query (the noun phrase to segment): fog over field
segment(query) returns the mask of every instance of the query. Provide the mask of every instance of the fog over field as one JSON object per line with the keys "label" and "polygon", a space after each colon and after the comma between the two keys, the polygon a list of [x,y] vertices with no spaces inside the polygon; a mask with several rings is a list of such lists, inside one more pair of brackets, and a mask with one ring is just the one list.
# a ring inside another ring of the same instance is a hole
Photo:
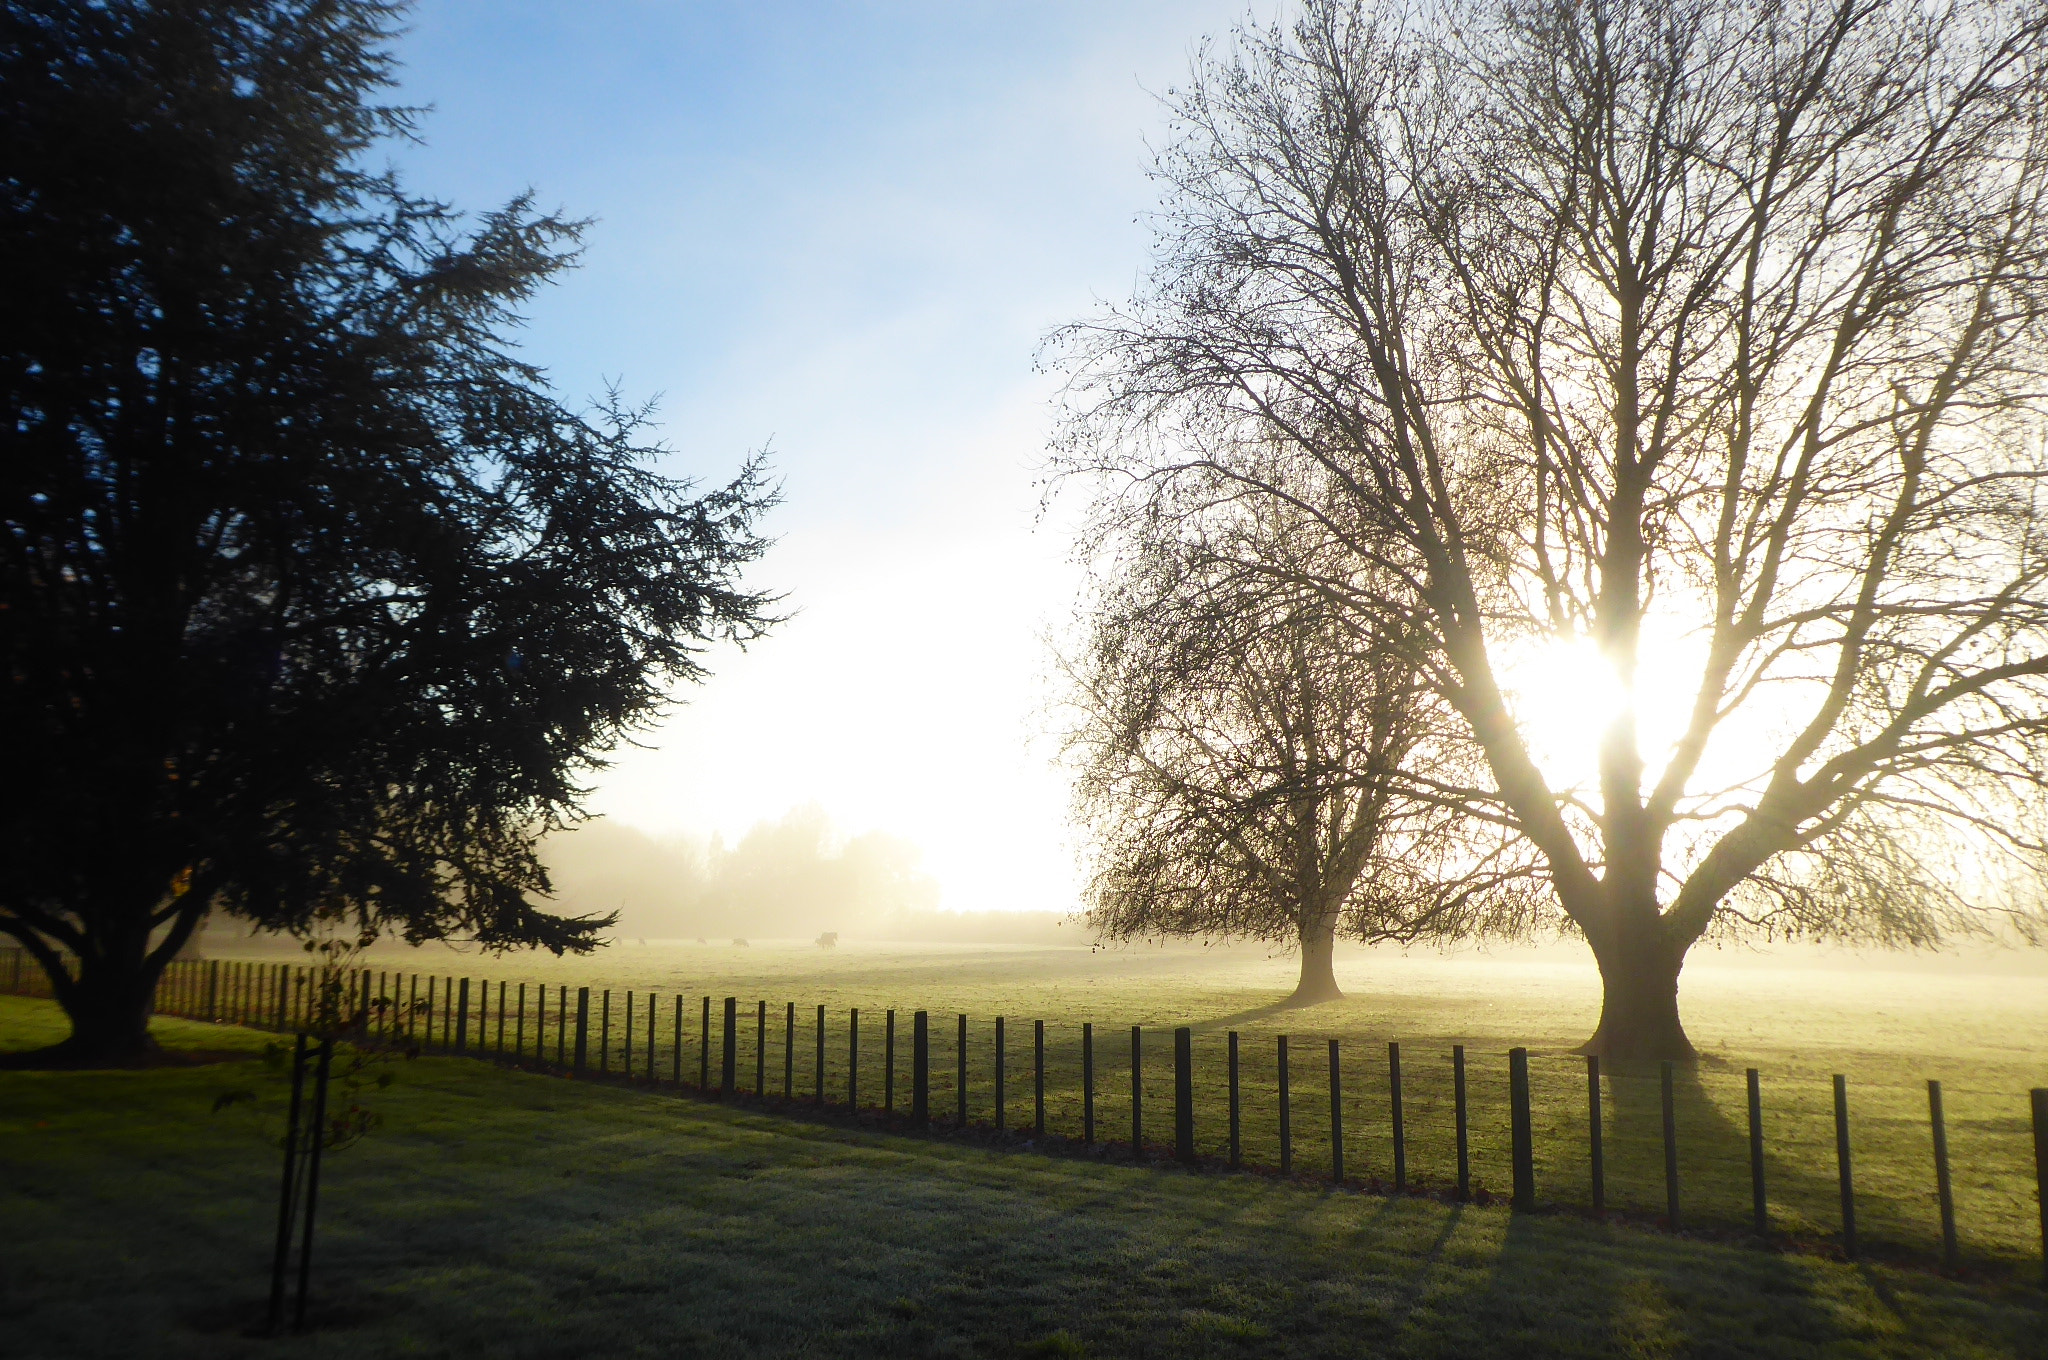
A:
{"label": "fog over field", "polygon": [[562,907],[578,914],[619,913],[614,939],[809,939],[826,932],[871,939],[969,940],[1011,943],[1072,942],[1077,929],[1058,930],[1059,911],[941,911],[941,885],[924,867],[918,846],[881,830],[843,835],[820,806],[808,803],[773,821],[763,821],[729,844],[722,836],[658,835],[606,818],[551,838],[545,852]]}

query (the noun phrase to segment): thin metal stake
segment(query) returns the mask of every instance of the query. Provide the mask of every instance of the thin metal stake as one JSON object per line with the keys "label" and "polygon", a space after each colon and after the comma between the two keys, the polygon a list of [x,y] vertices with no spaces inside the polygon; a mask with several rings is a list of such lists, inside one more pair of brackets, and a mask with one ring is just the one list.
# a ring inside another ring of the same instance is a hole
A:
{"label": "thin metal stake", "polygon": [[307,1051],[307,1036],[302,1033],[297,1038],[293,1059],[291,1091],[286,1135],[283,1148],[284,1154],[267,1329],[274,1332],[281,1326],[296,1195],[296,1175],[302,1101]]}
{"label": "thin metal stake", "polygon": [[304,1330],[310,1279],[310,1261],[317,1206],[320,1173],[326,1130],[325,1119],[333,1042],[330,1038],[323,1040],[319,1049],[308,1158],[305,1205],[300,1252],[298,1286],[294,1317],[294,1330]]}

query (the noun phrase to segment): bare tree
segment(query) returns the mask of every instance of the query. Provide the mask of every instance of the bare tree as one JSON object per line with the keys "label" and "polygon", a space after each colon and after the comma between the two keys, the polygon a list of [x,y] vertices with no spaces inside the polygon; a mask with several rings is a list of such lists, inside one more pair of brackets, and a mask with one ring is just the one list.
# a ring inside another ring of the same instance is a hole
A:
{"label": "bare tree", "polygon": [[[1491,775],[1468,792],[1503,808],[1541,856],[1560,908],[1590,945],[1604,977],[1604,1010],[1587,1050],[1619,1056],[1688,1056],[1676,988],[1688,948],[1713,929],[1918,943],[1989,926],[1997,909],[2032,930],[2032,907],[2001,889],[2042,858],[2036,801],[2048,766],[2048,554],[2042,514],[2044,310],[2048,310],[2048,12],[2038,0],[1384,0],[1310,0],[1292,28],[1245,31],[1170,99],[1178,130],[1157,165],[1167,193],[1153,283],[1130,307],[1064,333],[1078,404],[1063,456],[1071,469],[1117,472],[1134,502],[1172,488],[1177,505],[1269,496],[1315,522],[1367,615],[1419,601],[1435,644],[1434,687],[1462,715]],[[1541,639],[1593,642],[1620,694],[1597,740],[1597,772],[1575,786],[1540,761],[1516,689],[1518,661]],[[1643,729],[1645,676],[1685,696],[1668,734]]]}
{"label": "bare tree", "polygon": [[1338,936],[1375,941],[1433,939],[1526,924],[1525,868],[1457,833],[1464,813],[1433,800],[1405,766],[1452,759],[1442,738],[1447,712],[1427,686],[1410,638],[1396,628],[1369,627],[1313,584],[1314,572],[1276,573],[1272,565],[1294,556],[1272,506],[1248,507],[1224,524],[1106,515],[1086,648],[1066,669],[1075,719],[1066,750],[1075,768],[1075,810],[1092,835],[1089,923],[1104,937],[1123,940],[1151,935],[1258,938],[1298,945],[1301,976],[1289,1004],[1306,1005],[1339,998],[1332,951]]}

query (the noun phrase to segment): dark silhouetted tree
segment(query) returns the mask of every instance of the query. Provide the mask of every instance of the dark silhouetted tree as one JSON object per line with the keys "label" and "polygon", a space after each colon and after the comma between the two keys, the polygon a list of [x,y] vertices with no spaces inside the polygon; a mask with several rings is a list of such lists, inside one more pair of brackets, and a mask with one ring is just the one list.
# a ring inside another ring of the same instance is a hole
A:
{"label": "dark silhouetted tree", "polygon": [[[1342,578],[1394,583],[1388,600],[1352,599],[1367,614],[1421,604],[1437,659],[1434,682],[1486,759],[1474,797],[1502,809],[1542,857],[1559,907],[1589,944],[1604,978],[1604,1009],[1587,1049],[1619,1057],[1688,1057],[1677,982],[1689,949],[1711,931],[1837,936],[1914,945],[2028,916],[2043,854],[2038,806],[2048,767],[2048,420],[2048,9],[2036,0],[1782,0],[1309,0],[1291,27],[1243,31],[1170,100],[1178,130],[1157,164],[1167,190],[1153,284],[1127,309],[1066,333],[1079,391],[1067,458],[1143,498],[1170,486],[1180,502],[1272,497],[1303,513]],[[1518,659],[1556,639],[1594,645],[1619,696],[1588,746],[1598,773],[1571,784],[1540,762],[1516,699]],[[1677,695],[1675,731],[1645,734],[1642,685]]]}
{"label": "dark silhouetted tree", "polygon": [[699,678],[705,645],[759,634],[769,603],[737,578],[762,547],[751,526],[769,498],[756,463],[708,495],[659,473],[639,413],[610,402],[589,416],[565,408],[508,345],[518,305],[571,262],[579,227],[518,200],[470,224],[365,164],[382,139],[411,132],[411,113],[373,102],[390,80],[396,6],[369,0],[7,4],[0,22],[0,249],[7,258],[0,363],[8,420],[0,439],[0,647],[5,654],[6,814],[0,825],[0,927],[41,961],[75,1030],[54,1060],[128,1061],[144,1050],[155,979],[209,909],[280,930],[319,928],[580,951],[605,922],[548,913],[536,838],[578,816],[579,782],[621,736],[658,713],[675,681]]}
{"label": "dark silhouetted tree", "polygon": [[1337,999],[1332,949],[1337,938],[1406,942],[1515,931],[1530,923],[1527,866],[1460,805],[1434,796],[1460,759],[1450,712],[1428,685],[1426,657],[1401,625],[1362,619],[1325,589],[1329,573],[1301,560],[1289,520],[1276,505],[1253,503],[1201,518],[1121,515],[1113,498],[1097,522],[1095,581],[1084,650],[1065,664],[1073,721],[1066,748],[1074,773],[1075,810],[1089,837],[1088,921],[1101,937],[1122,941],[1151,935],[1265,939],[1298,947],[1301,970],[1292,1005]]}

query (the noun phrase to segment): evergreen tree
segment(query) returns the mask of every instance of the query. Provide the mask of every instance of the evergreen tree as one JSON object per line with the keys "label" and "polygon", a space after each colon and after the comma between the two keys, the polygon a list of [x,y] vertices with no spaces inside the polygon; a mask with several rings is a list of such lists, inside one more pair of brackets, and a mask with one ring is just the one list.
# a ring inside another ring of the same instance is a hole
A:
{"label": "evergreen tree", "polygon": [[518,200],[471,222],[368,165],[380,142],[412,133],[414,112],[375,102],[392,80],[396,5],[377,0],[7,3],[0,24],[0,247],[7,259],[0,369],[9,419],[0,438],[0,648],[5,650],[6,813],[0,819],[0,928],[40,960],[75,1028],[56,1061],[123,1062],[144,1053],[155,979],[209,910],[278,930],[332,929],[584,951],[605,920],[549,913],[536,840],[577,816],[580,782],[617,740],[658,712],[675,681],[700,678],[707,643],[758,636],[771,603],[738,579],[763,546],[752,525],[770,499],[757,462],[709,493],[660,474],[639,413],[612,401],[590,415],[566,408],[508,343],[520,303],[573,261],[580,226]]}

